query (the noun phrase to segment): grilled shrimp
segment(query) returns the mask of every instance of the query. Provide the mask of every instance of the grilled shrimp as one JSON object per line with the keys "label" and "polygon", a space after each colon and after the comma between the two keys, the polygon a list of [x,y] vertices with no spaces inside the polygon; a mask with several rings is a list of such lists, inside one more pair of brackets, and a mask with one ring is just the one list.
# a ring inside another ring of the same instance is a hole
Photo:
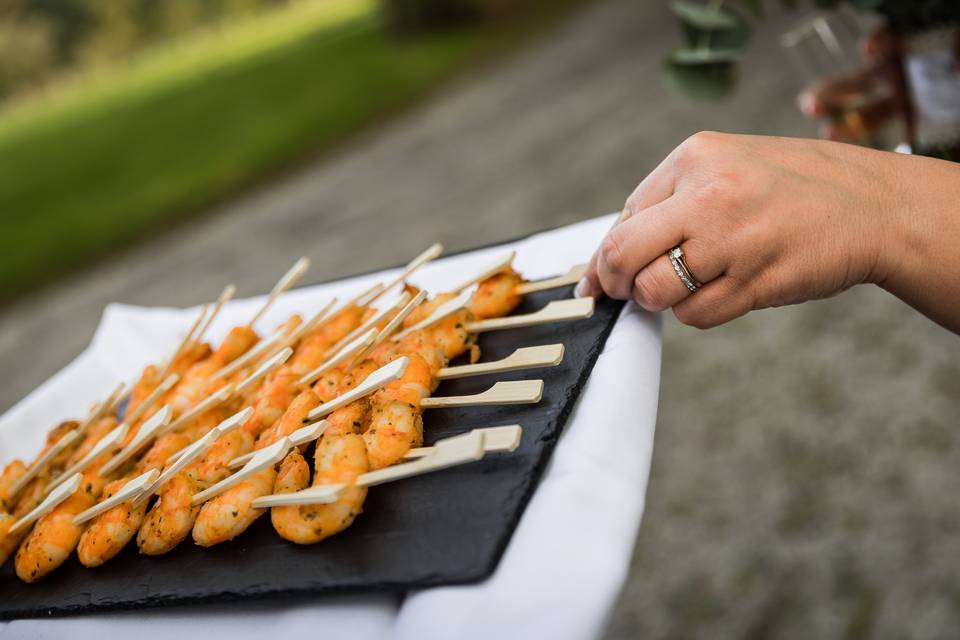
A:
{"label": "grilled shrimp", "polygon": [[251,506],[255,499],[271,493],[277,474],[275,467],[271,466],[242,481],[204,504],[193,528],[193,539],[198,545],[206,547],[233,539],[244,531],[259,517],[264,513],[266,509],[256,509]]}
{"label": "grilled shrimp", "polygon": [[199,506],[191,506],[192,496],[202,489],[187,473],[180,473],[169,480],[160,488],[158,500],[146,515],[137,535],[137,543],[141,553],[148,555],[159,555],[170,551],[189,534],[199,511]]}
{"label": "grilled shrimp", "polygon": [[6,465],[0,475],[0,512],[7,512],[11,511],[15,503],[15,496],[12,495],[13,486],[27,473],[27,467],[22,460],[16,459]]}
{"label": "grilled shrimp", "polygon": [[38,521],[18,549],[15,559],[15,569],[18,576],[23,580],[30,583],[38,581],[61,565],[69,556],[77,546],[84,526],[72,523],[74,516],[94,505],[103,489],[105,482],[99,475],[99,465],[95,465],[84,473],[83,479],[76,492]]}
{"label": "grilled shrimp", "polygon": [[409,403],[398,400],[375,406],[371,415],[369,428],[362,435],[366,448],[370,468],[375,470],[400,462],[411,448],[421,446],[423,441],[423,433],[422,416],[417,407]]}
{"label": "grilled shrimp", "polygon": [[[116,555],[133,537],[139,529],[145,515],[148,504],[146,500],[139,503],[127,501],[99,515],[82,533],[77,544],[78,558],[83,565],[89,567],[99,566]],[[122,478],[105,485],[102,499],[108,499],[121,489],[130,478]]]}
{"label": "grilled shrimp", "polygon": [[[98,566],[111,559],[125,547],[136,535],[144,520],[149,502],[145,500],[138,502],[134,499],[118,505],[96,517],[87,527],[81,536],[77,549],[80,562],[88,567]],[[109,498],[129,480],[152,468],[162,468],[166,460],[174,453],[190,443],[191,439],[187,434],[180,432],[173,432],[162,435],[157,441],[138,462],[134,472],[125,477],[110,483],[104,489],[104,499]]]}
{"label": "grilled shrimp", "polygon": [[[272,524],[280,536],[287,540],[300,544],[311,544],[316,543],[347,528],[362,511],[362,505],[367,493],[366,487],[348,486],[335,503],[271,508]],[[313,484],[342,483],[352,486],[359,476],[369,470],[366,448],[360,435],[351,434],[329,437],[325,434],[316,446]],[[288,454],[281,465],[274,488],[274,493],[288,493],[306,488],[310,480],[309,468],[301,453],[295,449]]]}
{"label": "grilled shrimp", "polygon": [[506,316],[516,308],[522,302],[522,296],[516,292],[517,286],[523,283],[523,279],[512,267],[508,268],[486,279],[480,283],[474,295],[470,310],[475,319],[483,319]]}

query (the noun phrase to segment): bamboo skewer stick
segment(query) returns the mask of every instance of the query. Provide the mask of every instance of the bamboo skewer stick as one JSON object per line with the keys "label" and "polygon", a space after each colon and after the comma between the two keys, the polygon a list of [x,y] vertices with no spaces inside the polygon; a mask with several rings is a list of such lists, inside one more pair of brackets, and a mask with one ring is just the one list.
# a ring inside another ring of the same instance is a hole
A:
{"label": "bamboo skewer stick", "polygon": [[57,478],[52,481],[47,489],[48,492],[54,489],[66,479],[77,473],[83,472],[88,467],[98,458],[102,455],[118,445],[126,435],[129,429],[128,425],[124,423],[119,425],[104,436],[78,461]]}
{"label": "bamboo skewer stick", "polygon": [[449,291],[451,293],[458,293],[502,271],[510,266],[516,254],[516,251],[510,251],[485,268],[475,275],[467,279],[463,283]]}
{"label": "bamboo skewer stick", "polygon": [[352,304],[362,307],[369,305],[385,288],[384,282],[378,282],[345,304],[344,308]]}
{"label": "bamboo skewer stick", "polygon": [[247,324],[248,327],[252,327],[272,305],[276,300],[280,294],[292,287],[304,274],[308,270],[310,263],[308,258],[302,257],[284,274],[271,291],[267,299]]}
{"label": "bamboo skewer stick", "polygon": [[331,357],[316,368],[302,377],[298,382],[299,385],[306,386],[311,384],[318,379],[325,373],[351,357],[356,353],[370,344],[376,339],[378,332],[376,328],[371,328],[365,333],[356,338],[351,342],[343,347]]}
{"label": "bamboo skewer stick", "polygon": [[539,402],[542,398],[544,384],[542,380],[530,380],[526,381],[504,381],[498,382],[482,393],[465,396],[427,397],[421,401],[421,408],[425,410],[430,409],[511,404],[530,404]]}
{"label": "bamboo skewer stick", "polygon": [[438,379],[444,380],[496,373],[501,373],[536,368],[558,366],[562,360],[564,353],[564,346],[559,344],[520,348],[501,360],[443,368],[438,371]]}
{"label": "bamboo skewer stick", "polygon": [[443,303],[434,310],[428,317],[392,337],[394,341],[399,341],[410,334],[428,327],[439,322],[457,312],[470,305],[473,297],[473,292],[469,291],[464,291],[455,297]]}
{"label": "bamboo skewer stick", "polygon": [[269,351],[281,343],[284,337],[284,331],[281,329],[259,342],[252,348],[229,364],[220,369],[211,376],[210,380],[216,380],[222,377],[227,377],[263,356]]}
{"label": "bamboo skewer stick", "polygon": [[218,495],[249,477],[261,471],[282,461],[288,451],[293,447],[289,437],[285,437],[270,445],[257,451],[253,457],[238,471],[208,488],[195,494],[191,502],[192,506],[196,506]]}
{"label": "bamboo skewer stick", "polygon": [[393,305],[378,311],[371,317],[358,327],[349,333],[332,347],[328,353],[335,353],[341,349],[345,345],[353,341],[356,337],[365,333],[393,315],[397,309],[407,304],[411,296],[407,293],[403,293]]}
{"label": "bamboo skewer stick", "polygon": [[152,495],[167,481],[176,475],[202,454],[221,437],[246,423],[253,414],[254,408],[249,406],[224,420],[198,440],[171,456],[166,462],[166,468],[154,482],[144,490],[142,494],[136,499],[137,505]]}
{"label": "bamboo skewer stick", "polygon": [[175,386],[179,382],[180,376],[174,372],[168,376],[136,407],[124,417],[124,422],[131,425],[137,421],[157,400]]}
{"label": "bamboo skewer stick", "polygon": [[209,307],[208,303],[200,306],[200,313],[172,354],[164,365],[159,375],[162,378],[168,373],[170,368],[180,354],[186,349],[188,345],[192,343],[196,332],[203,322],[207,314]]}
{"label": "bamboo skewer stick", "polygon": [[415,272],[423,266],[437,257],[442,254],[444,248],[441,243],[434,243],[434,244],[410,261],[397,277],[385,284],[382,289],[370,302],[374,301],[397,285],[407,280]]}
{"label": "bamboo skewer stick", "polygon": [[[470,430],[481,432],[484,438],[484,447],[486,452],[513,452],[518,448],[523,430],[519,424],[494,427],[481,428]],[[405,455],[404,459],[415,459],[430,455],[436,452],[436,446],[411,448]]]}
{"label": "bamboo skewer stick", "polygon": [[109,498],[100,502],[77,515],[73,519],[74,525],[80,525],[121,504],[136,497],[140,494],[156,480],[160,474],[160,469],[153,468],[127,482],[122,488]]}
{"label": "bamboo skewer stick", "polygon": [[15,498],[23,488],[39,474],[54,458],[79,437],[80,433],[79,429],[74,429],[63,435],[41,458],[37,460],[17,482],[11,487],[10,492],[11,498]]}
{"label": "bamboo skewer stick", "polygon": [[403,307],[377,334],[373,341],[356,355],[353,361],[346,367],[345,371],[350,371],[354,366],[360,362],[379,345],[396,330],[412,311],[426,299],[428,293],[424,290],[421,290],[410,300]]}
{"label": "bamboo skewer stick", "polygon": [[[151,416],[148,420],[141,425],[133,439],[99,470],[100,477],[106,477],[126,461],[135,455],[141,450],[161,431],[169,424],[172,415],[172,411],[169,405],[165,405]],[[125,424],[132,424],[132,422],[125,422]]]}
{"label": "bamboo skewer stick", "polygon": [[210,314],[205,320],[202,325],[197,331],[195,337],[192,338],[190,342],[193,343],[201,341],[206,332],[210,327],[226,303],[234,296],[236,289],[233,284],[228,284],[222,291],[217,300]]}
{"label": "bamboo skewer stick", "polygon": [[532,293],[575,284],[582,278],[586,268],[586,264],[574,265],[566,274],[538,281],[526,282],[517,286],[515,292],[520,295],[524,295]]}
{"label": "bamboo skewer stick", "polygon": [[393,381],[399,379],[404,373],[409,362],[409,357],[403,356],[392,361],[368,375],[359,385],[335,398],[311,410],[304,422],[310,422],[318,420],[344,406],[356,400],[372,393]]}
{"label": "bamboo skewer stick", "polygon": [[157,432],[157,436],[169,432],[178,430],[207,411],[225,402],[235,396],[241,395],[261,378],[283,364],[294,351],[288,347],[263,363],[248,377],[236,385],[228,384],[196,405],[173,422]]}
{"label": "bamboo skewer stick", "polygon": [[[362,474],[353,485],[367,487],[413,477],[482,459],[489,449],[483,431],[478,429],[459,436],[438,441],[430,453],[414,460]],[[270,495],[258,498],[252,502],[253,508],[261,508],[331,503],[336,501],[348,485],[344,484],[329,484],[315,486],[296,492]]]}
{"label": "bamboo skewer stick", "polygon": [[25,527],[31,524],[51,511],[57,506],[76,492],[82,481],[82,473],[75,473],[50,492],[40,504],[12,525],[8,531],[8,535],[13,534]]}
{"label": "bamboo skewer stick", "polygon": [[[320,421],[307,425],[298,429],[288,436],[292,446],[298,446],[306,444],[321,437],[328,426],[327,420],[320,420]],[[257,452],[253,451],[235,458],[228,463],[229,468],[238,468],[243,466],[253,458]]]}
{"label": "bamboo skewer stick", "polygon": [[95,405],[85,421],[76,429],[81,433],[85,432],[90,425],[107,415],[108,415],[115,402],[122,394],[125,385],[121,382],[105,400]]}
{"label": "bamboo skewer stick", "polygon": [[489,331],[518,328],[569,320],[583,319],[591,317],[594,311],[594,298],[578,298],[553,301],[538,311],[529,314],[476,321],[466,325],[467,332],[478,333]]}

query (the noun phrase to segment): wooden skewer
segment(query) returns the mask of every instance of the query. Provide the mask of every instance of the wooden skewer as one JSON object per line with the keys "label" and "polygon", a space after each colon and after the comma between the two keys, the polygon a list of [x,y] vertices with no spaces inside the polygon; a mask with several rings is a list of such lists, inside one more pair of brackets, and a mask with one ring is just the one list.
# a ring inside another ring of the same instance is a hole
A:
{"label": "wooden skewer", "polygon": [[284,437],[271,445],[260,450],[238,471],[210,487],[193,495],[191,504],[195,506],[215,497],[221,493],[241,482],[247,478],[261,471],[282,461],[292,446],[291,442],[289,437]]}
{"label": "wooden skewer", "polygon": [[159,377],[164,377],[168,372],[170,367],[175,362],[177,357],[186,349],[188,345],[192,343],[196,332],[203,322],[207,314],[209,307],[208,303],[200,306],[200,312],[193,324],[186,333],[177,347],[167,361],[160,373]]}
{"label": "wooden skewer", "polygon": [[113,407],[117,399],[121,397],[125,387],[124,383],[120,383],[105,400],[96,405],[83,423],[76,429],[81,433],[85,432],[90,425],[107,415]]}
{"label": "wooden skewer", "polygon": [[77,515],[73,519],[73,523],[78,526],[119,505],[134,498],[154,482],[160,474],[160,469],[153,468],[127,482],[122,488],[109,498],[100,502]]}
{"label": "wooden skewer", "polygon": [[582,278],[587,266],[586,264],[580,264],[572,267],[566,274],[551,278],[538,281],[528,282],[518,285],[515,290],[517,294],[522,295],[575,284]]}
{"label": "wooden skewer", "polygon": [[[399,464],[363,474],[356,479],[355,486],[372,486],[425,474],[482,459],[487,451],[484,433],[480,430],[475,430],[466,434],[438,441],[429,454],[409,462]],[[264,496],[253,501],[252,506],[256,508],[331,503],[336,501],[348,485],[344,484],[328,484],[315,486],[296,492]]]}
{"label": "wooden skewer", "polygon": [[292,354],[294,350],[290,347],[286,347],[266,360],[249,376],[236,386],[236,395],[242,395],[247,391],[260,379],[281,366]]}
{"label": "wooden skewer", "polygon": [[158,437],[170,432],[176,431],[209,410],[225,402],[234,395],[236,389],[234,385],[228,384],[206,398],[193,407],[171,423],[160,429],[156,432],[155,436]]}
{"label": "wooden skewer", "polygon": [[[132,440],[99,470],[100,477],[106,477],[126,461],[136,454],[154,438],[156,434],[165,428],[169,423],[172,415],[172,411],[169,405],[165,405],[151,416],[152,417],[143,423]],[[125,422],[125,424],[132,424],[132,422]]]}
{"label": "wooden skewer", "polygon": [[345,304],[343,308],[354,304],[361,307],[366,306],[380,294],[385,288],[384,282],[378,282]]}
{"label": "wooden skewer", "polygon": [[375,300],[397,285],[405,281],[415,272],[423,266],[437,257],[442,254],[444,248],[441,243],[435,243],[417,256],[407,264],[400,274],[383,286],[383,288],[371,301]]}
{"label": "wooden skewer", "polygon": [[255,346],[239,357],[213,374],[210,379],[215,380],[223,377],[227,377],[251,363],[257,360],[265,354],[275,348],[281,343],[284,337],[284,330],[281,329],[259,342]]}
{"label": "wooden skewer", "polygon": [[8,531],[8,535],[13,534],[25,527],[31,524],[51,511],[61,503],[76,492],[82,481],[82,473],[75,473],[51,491],[41,503],[11,526]]}
{"label": "wooden skewer", "polygon": [[468,306],[472,303],[473,292],[469,291],[464,291],[455,297],[445,302],[438,307],[426,318],[392,337],[394,341],[399,341],[411,333],[418,331],[437,323]]}
{"label": "wooden skewer", "polygon": [[[484,439],[484,446],[485,452],[513,452],[518,448],[522,433],[521,425],[514,425],[482,428],[471,430],[482,432]],[[421,447],[411,449],[405,454],[404,459],[416,459],[435,453],[437,447]]]}
{"label": "wooden skewer", "polygon": [[495,330],[518,328],[569,320],[583,319],[591,317],[594,311],[594,298],[583,298],[560,300],[551,302],[537,312],[523,315],[494,318],[473,322],[466,325],[467,332],[478,333]]}
{"label": "wooden skewer", "polygon": [[297,383],[302,386],[310,385],[328,371],[350,358],[356,353],[370,344],[376,339],[379,331],[375,328],[371,328],[364,334],[356,338],[351,342],[345,346],[315,369],[302,377]]}
{"label": "wooden skewer", "polygon": [[225,304],[234,296],[236,289],[233,284],[228,284],[219,295],[211,313],[205,320],[196,333],[195,337],[191,338],[191,343],[200,342],[212,323],[219,314]]}
{"label": "wooden skewer", "polygon": [[247,326],[252,327],[269,308],[275,301],[279,295],[294,285],[304,274],[308,270],[310,263],[308,258],[302,256],[281,278],[274,287],[265,302],[249,321]]}
{"label": "wooden skewer", "polygon": [[283,339],[277,349],[295,344],[308,333],[316,328],[331,316],[331,312],[338,300],[334,297],[317,313],[307,321],[303,323]]}
{"label": "wooden skewer", "polygon": [[536,403],[541,400],[544,384],[542,380],[529,380],[527,381],[504,381],[498,382],[482,393],[466,396],[430,397],[424,398],[421,402],[421,409],[430,409],[509,404],[527,404]]}
{"label": "wooden skewer", "polygon": [[236,396],[241,395],[258,380],[283,364],[294,351],[288,347],[263,363],[248,377],[236,385],[228,384],[196,405],[172,423],[157,431],[157,436],[180,429],[204,413]]}
{"label": "wooden skewer", "polygon": [[443,368],[438,371],[438,379],[443,380],[495,373],[501,373],[536,368],[557,366],[562,360],[564,353],[564,346],[559,344],[520,348],[501,360]]}
{"label": "wooden skewer", "polygon": [[458,293],[502,271],[511,265],[516,253],[515,251],[511,251],[498,259],[493,263],[462,283],[462,284],[450,290],[451,293]]}
{"label": "wooden skewer", "polygon": [[26,472],[11,488],[10,493],[11,498],[16,497],[22,489],[40,473],[54,458],[79,437],[80,433],[79,429],[74,429],[65,434],[39,459]]}
{"label": "wooden skewer", "polygon": [[82,472],[94,462],[98,458],[118,445],[126,435],[129,428],[127,424],[123,423],[116,427],[104,436],[78,461],[57,478],[52,481],[47,489],[48,492],[54,489],[64,480],[72,476],[73,474]]}
{"label": "wooden skewer", "polygon": [[409,357],[403,356],[392,361],[368,375],[359,385],[334,399],[311,410],[304,422],[310,422],[315,421],[356,400],[372,393],[393,381],[399,379],[404,373],[409,362]]}
{"label": "wooden skewer", "polygon": [[[288,436],[293,446],[299,446],[320,438],[328,427],[328,423],[325,419],[305,426],[298,429]],[[253,458],[257,451],[253,451],[235,458],[228,463],[229,468],[238,468],[243,466]]]}
{"label": "wooden skewer", "polygon": [[410,295],[404,292],[393,305],[380,310],[354,330],[349,333],[332,347],[329,351],[331,354],[339,351],[345,345],[353,341],[356,337],[365,333],[372,328],[374,328],[382,322],[393,315],[398,309],[407,304],[410,299]]}
{"label": "wooden skewer", "polygon": [[124,421],[128,424],[133,424],[162,396],[175,386],[179,381],[180,377],[176,372],[166,377],[134,410],[124,417]]}
{"label": "wooden skewer", "polygon": [[394,316],[376,336],[373,341],[356,355],[353,361],[346,367],[345,371],[350,371],[354,366],[360,362],[397,329],[413,310],[425,300],[427,296],[427,291],[421,290]]}
{"label": "wooden skewer", "polygon": [[176,475],[192,462],[211,446],[216,440],[247,422],[253,414],[255,408],[247,407],[223,421],[199,439],[173,455],[166,462],[166,467],[163,472],[137,499],[137,505],[152,495],[167,481]]}

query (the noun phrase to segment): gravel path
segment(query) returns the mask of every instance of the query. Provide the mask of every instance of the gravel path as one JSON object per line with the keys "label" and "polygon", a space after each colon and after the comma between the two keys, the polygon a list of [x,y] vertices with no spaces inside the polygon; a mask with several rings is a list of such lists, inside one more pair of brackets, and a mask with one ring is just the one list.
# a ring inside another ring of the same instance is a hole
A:
{"label": "gravel path", "polygon": [[[951,561],[960,546],[960,516],[951,498],[960,491],[960,475],[954,471],[954,419],[960,407],[960,341],[876,290],[861,289],[829,301],[758,314],[704,334],[666,321],[664,376],[649,503],[628,585],[611,623],[610,638],[657,637],[935,637],[960,624],[960,578]],[[349,146],[192,224],[171,231],[3,310],[0,319],[1,408],[7,407],[71,359],[87,343],[106,302],[186,306],[214,297],[227,279],[236,282],[241,296],[264,291],[301,253],[312,257],[314,281],[402,262],[435,239],[455,251],[616,210],[637,181],[684,137],[700,129],[791,135],[812,134],[791,105],[798,82],[775,42],[789,20],[771,17],[757,36],[737,97],[719,104],[691,105],[666,95],[659,78],[660,55],[675,44],[675,29],[661,2],[604,0],[510,59],[482,69],[444,89],[429,103],[359,137]]]}

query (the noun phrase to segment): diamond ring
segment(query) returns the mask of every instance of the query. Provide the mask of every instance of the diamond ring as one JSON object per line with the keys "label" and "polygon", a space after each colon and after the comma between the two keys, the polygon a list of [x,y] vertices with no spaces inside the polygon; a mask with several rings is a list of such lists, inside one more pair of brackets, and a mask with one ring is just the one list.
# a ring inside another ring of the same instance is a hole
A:
{"label": "diamond ring", "polygon": [[702,286],[692,274],[685,261],[685,256],[683,250],[678,246],[668,250],[667,255],[670,260],[674,270],[678,277],[691,293],[695,292]]}

